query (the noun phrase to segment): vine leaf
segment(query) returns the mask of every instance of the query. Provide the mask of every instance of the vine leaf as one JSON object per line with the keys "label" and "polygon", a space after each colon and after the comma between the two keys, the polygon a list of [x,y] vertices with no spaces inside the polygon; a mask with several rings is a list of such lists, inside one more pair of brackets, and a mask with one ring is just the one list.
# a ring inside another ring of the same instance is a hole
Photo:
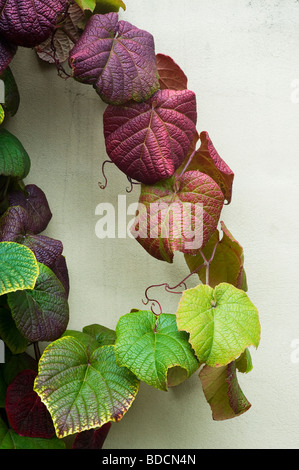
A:
{"label": "vine leaf", "polygon": [[60,256],[63,250],[63,246],[60,240],[56,240],[42,235],[36,235],[30,231],[30,222],[31,220],[26,209],[20,206],[13,206],[8,208],[1,218],[0,221],[0,241],[9,241],[18,243],[26,246],[33,251],[38,262],[42,263],[49,267],[53,265],[58,256]]}
{"label": "vine leaf", "polygon": [[33,289],[35,285],[39,273],[39,269],[37,261],[32,251],[26,247],[13,242],[0,242],[0,257],[1,261],[0,266],[0,296],[1,296],[7,293],[25,289]]}
{"label": "vine leaf", "polygon": [[[200,134],[201,146],[195,153],[191,161],[187,167],[187,170],[198,170],[208,175],[215,180],[221,189],[227,202],[230,203],[232,196],[232,189],[234,177],[234,173],[220,156],[214,146],[207,132],[203,132]],[[184,166],[184,162],[182,166]]]}
{"label": "vine leaf", "polygon": [[196,134],[196,127],[197,115],[195,94],[188,90],[177,91],[171,90],[159,90],[145,103],[130,103],[121,107],[117,106],[108,106],[104,113],[104,133],[107,153],[112,161],[128,176],[145,184],[152,184],[171,177],[187,155],[191,144]]}
{"label": "vine leaf", "polygon": [[10,426],[20,435],[30,437],[37,437],[49,439],[55,435],[55,431],[51,417],[45,405],[41,402],[40,398],[33,389],[34,381],[37,375],[37,373],[33,370],[24,370],[18,374],[7,388],[5,407]]}
{"label": "vine leaf", "polygon": [[40,59],[50,63],[56,63],[54,62],[63,63],[68,59],[70,52],[74,46],[73,38],[76,42],[82,33],[78,25],[84,21],[85,17],[84,13],[80,7],[75,3],[70,5],[65,19],[63,22],[63,27],[58,26],[52,35],[39,45],[35,47],[35,50]]}
{"label": "vine leaf", "polygon": [[0,36],[0,73],[3,73],[10,63],[15,55],[17,51],[17,46],[13,44],[10,43]]}
{"label": "vine leaf", "polygon": [[239,416],[249,410],[251,406],[240,387],[237,378],[236,360],[227,365],[220,367],[214,367],[204,366],[199,375],[205,396],[207,401],[211,407],[213,419],[217,421],[231,419]]}
{"label": "vine leaf", "polygon": [[21,143],[15,136],[5,129],[1,128],[0,131],[0,173],[1,175],[14,177],[18,179],[24,179],[28,174],[30,170],[30,159],[26,151]]}
{"label": "vine leaf", "polygon": [[81,36],[70,53],[69,62],[73,72],[73,77],[82,82],[93,85],[96,91],[105,102],[120,105],[130,100],[141,101],[147,100],[159,87],[156,65],[155,49],[153,36],[149,33],[139,29],[125,21],[118,21],[118,14],[113,12],[105,15],[94,14],[89,20]]}
{"label": "vine leaf", "polygon": [[100,346],[108,345],[112,345],[115,344],[116,336],[116,332],[113,330],[101,325],[96,324],[92,324],[84,327],[83,332],[90,335],[91,336],[95,337],[95,338]]}
{"label": "vine leaf", "polygon": [[19,331],[16,326],[11,313],[9,309],[5,308],[0,308],[0,336],[10,350],[14,354],[20,354],[26,351],[28,345],[28,341]]}
{"label": "vine leaf", "polygon": [[173,386],[177,385],[191,376],[199,366],[188,341],[188,335],[183,332],[179,332],[177,328],[175,315],[169,314],[162,314],[157,317],[150,311],[140,311],[136,312],[132,312],[121,317],[117,325],[116,330],[117,339],[115,344],[116,358],[119,365],[126,367],[132,371],[138,378],[149,385],[164,391],[166,391],[168,386]]}
{"label": "vine leaf", "polygon": [[[139,386],[139,381],[126,367],[120,367],[116,364],[114,345],[100,347],[92,352],[87,349],[85,344],[70,336],[66,336],[50,344],[45,350],[39,363],[39,371],[34,388],[41,398],[42,402],[47,406],[53,420],[57,436],[61,438],[68,435],[94,428],[100,427],[110,421],[118,422],[128,410],[132,404],[137,394]],[[62,356],[68,360],[61,361]]]}
{"label": "vine leaf", "polygon": [[187,85],[188,81],[187,77],[177,63],[170,57],[166,55],[162,54],[157,54],[156,57],[157,63],[157,67],[159,78],[160,89],[182,90],[187,89]]}
{"label": "vine leaf", "polygon": [[70,286],[68,270],[66,261],[65,256],[61,255],[56,258],[56,259],[53,265],[51,265],[51,269],[53,272],[57,277],[62,284],[65,290],[66,297],[68,298],[69,294]]}
{"label": "vine leaf", "polygon": [[47,227],[52,217],[52,214],[45,194],[38,186],[31,184],[25,186],[25,191],[13,191],[9,193],[8,197],[10,206],[22,206],[27,212],[28,220],[27,224],[33,234],[38,234],[44,231]]}
{"label": "vine leaf", "polygon": [[99,13],[106,13],[114,11],[117,12],[121,8],[126,11],[126,6],[122,0],[75,0],[75,2],[79,5],[82,10],[88,10],[92,12]]}
{"label": "vine leaf", "polygon": [[[219,242],[219,230],[215,231],[202,251],[206,259],[210,259],[216,244],[217,245],[213,259],[210,264],[209,269],[209,286],[214,287],[223,281],[233,285],[238,288],[247,291],[247,285],[246,274],[244,268],[244,253],[242,247],[227,228],[225,224],[221,220],[221,228],[223,235]],[[192,256],[188,254],[184,256],[191,273],[204,264],[204,260],[200,252],[199,252]],[[202,283],[205,283],[206,275],[206,268],[202,267],[197,273]]]}
{"label": "vine leaf", "polygon": [[25,47],[34,47],[47,39],[55,28],[58,16],[62,14],[68,7],[69,0],[0,0],[0,33],[9,41],[17,45]]}
{"label": "vine leaf", "polygon": [[175,251],[194,254],[207,243],[212,234],[216,229],[223,205],[224,200],[222,192],[216,183],[208,176],[197,171],[185,172],[182,176],[176,175],[168,180],[159,182],[152,186],[142,185],[138,208],[138,214],[131,229],[132,234],[145,250],[155,258],[172,263]]}
{"label": "vine leaf", "polygon": [[188,332],[190,336],[190,342],[200,363],[215,367],[225,366],[240,356],[247,347],[252,345],[258,347],[260,336],[260,324],[257,310],[250,300],[245,292],[227,283],[221,283],[214,289],[207,285],[200,285],[195,288],[185,290],[181,298],[177,312],[177,319],[178,329]]}
{"label": "vine leaf", "polygon": [[104,443],[110,430],[111,426],[111,421],[102,426],[98,429],[94,430],[93,429],[85,431],[78,433],[75,439],[73,444],[72,449],[102,449]]}
{"label": "vine leaf", "polygon": [[50,439],[38,438],[32,438],[18,435],[17,433],[8,427],[0,417],[0,449],[65,449],[65,443],[55,437]]}
{"label": "vine leaf", "polygon": [[7,300],[17,327],[24,337],[32,342],[43,341],[53,341],[60,337],[64,332],[67,326],[69,319],[69,309],[68,304],[63,286],[51,270],[45,265],[38,263],[40,272],[34,289],[30,291],[26,290],[8,294]]}

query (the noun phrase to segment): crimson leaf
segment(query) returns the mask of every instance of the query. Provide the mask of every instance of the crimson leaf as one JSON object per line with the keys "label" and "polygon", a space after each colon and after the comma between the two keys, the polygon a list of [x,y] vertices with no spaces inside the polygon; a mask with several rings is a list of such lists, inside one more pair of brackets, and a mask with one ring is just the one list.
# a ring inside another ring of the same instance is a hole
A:
{"label": "crimson leaf", "polygon": [[196,134],[196,127],[197,115],[195,94],[189,90],[178,91],[168,90],[158,90],[146,103],[130,103],[123,106],[108,106],[104,114],[104,133],[107,153],[112,161],[128,176],[145,184],[153,184],[161,180],[170,178],[181,164],[187,155],[191,144]]}
{"label": "crimson leaf", "polygon": [[157,66],[159,77],[160,89],[164,89],[181,90],[187,89],[187,78],[185,74],[172,58],[166,55],[162,54],[157,54],[156,58],[157,62]]}
{"label": "crimson leaf", "polygon": [[132,99],[136,101],[143,101],[149,98],[159,87],[153,36],[149,33],[138,28],[125,21],[118,21],[118,14],[113,12],[105,15],[95,14],[89,20],[82,34],[70,54],[69,62],[72,67],[74,78],[82,82],[93,85],[97,92],[105,102],[116,104],[122,104]]}
{"label": "crimson leaf", "polygon": [[112,422],[108,422],[96,430],[92,429],[88,430],[78,433],[75,439],[73,444],[72,449],[102,449],[103,445],[110,430]]}
{"label": "crimson leaf", "polygon": [[5,402],[5,406],[9,422],[14,431],[20,435],[30,437],[51,438],[55,433],[53,423],[50,414],[38,395],[33,389],[34,381],[37,375],[36,371],[30,370],[24,370],[17,375],[8,387]]}

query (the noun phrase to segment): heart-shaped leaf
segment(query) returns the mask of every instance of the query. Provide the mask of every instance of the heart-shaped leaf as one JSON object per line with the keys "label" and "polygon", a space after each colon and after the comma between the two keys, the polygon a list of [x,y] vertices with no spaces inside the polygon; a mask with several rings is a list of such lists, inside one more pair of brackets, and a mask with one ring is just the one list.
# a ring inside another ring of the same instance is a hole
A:
{"label": "heart-shaped leaf", "polygon": [[12,292],[24,289],[33,289],[35,285],[39,273],[39,269],[37,261],[32,251],[26,247],[16,243],[4,242],[0,242],[0,257],[1,261],[0,266],[0,297],[8,292]]}
{"label": "heart-shaped leaf", "polygon": [[7,68],[17,51],[17,47],[14,43],[13,45],[0,36],[0,73],[4,73],[2,72]]}
{"label": "heart-shaped leaf", "polygon": [[9,66],[1,73],[0,78],[3,82],[5,87],[5,103],[3,103],[4,110],[10,113],[11,116],[14,116],[17,112],[19,107],[20,101],[20,97],[18,87],[13,74]]}
{"label": "heart-shaped leaf", "polygon": [[60,337],[64,332],[67,326],[69,319],[69,309],[68,304],[63,286],[51,270],[38,262],[40,272],[33,291],[26,290],[8,294],[8,302],[12,315],[17,327],[25,338],[32,342],[43,341],[53,341]]}
{"label": "heart-shaped leaf", "polygon": [[139,381],[126,367],[120,367],[116,364],[114,345],[103,346],[90,353],[84,344],[73,337],[68,336],[59,339],[48,346],[45,350],[39,363],[39,373],[35,381],[35,390],[47,407],[53,420],[57,436],[61,437],[101,426],[110,421],[118,422],[128,410],[135,399],[139,386]]}
{"label": "heart-shaped leaf", "polygon": [[130,103],[122,107],[108,106],[104,114],[104,133],[107,153],[112,161],[128,176],[146,184],[152,184],[171,177],[187,155],[191,144],[196,133],[196,127],[197,115],[195,94],[188,90],[177,91],[169,90],[161,90],[156,93],[145,103]]}
{"label": "heart-shaped leaf", "polygon": [[185,253],[196,253],[209,239],[211,235],[216,229],[223,205],[223,195],[217,184],[208,176],[197,171],[185,172],[182,176],[176,175],[168,180],[157,183],[152,186],[142,185],[138,208],[138,214],[131,229],[133,235],[149,254],[160,260],[172,263],[175,250]]}
{"label": "heart-shaped leaf", "polygon": [[[214,287],[222,282],[226,282],[233,285],[238,288],[247,291],[247,287],[246,276],[244,268],[244,256],[243,249],[241,246],[229,231],[223,222],[221,222],[221,229],[223,233],[223,237],[219,241],[219,231],[217,230],[211,237],[208,242],[204,247],[202,251],[206,259],[210,259],[217,244],[213,259],[210,264],[209,269],[209,286]],[[203,265],[204,260],[200,252],[192,256],[186,253],[185,259],[191,272],[193,272]],[[203,267],[196,272],[203,284],[206,282],[206,268]]]}
{"label": "heart-shaped leaf", "polygon": [[187,89],[188,80],[185,74],[172,58],[166,55],[162,54],[157,54],[156,56],[159,79],[160,89],[182,90]]}
{"label": "heart-shaped leaf", "polygon": [[58,16],[65,12],[70,0],[0,0],[0,32],[7,40],[17,45],[28,47],[34,47],[47,39],[55,28]]}
{"label": "heart-shaped leaf", "polygon": [[36,45],[35,50],[40,59],[50,63],[63,63],[69,58],[69,54],[74,46],[74,40],[77,42],[81,34],[81,30],[79,29],[78,25],[82,23],[85,18],[84,12],[82,10],[76,3],[70,5],[68,12],[62,24],[62,28],[58,26],[53,35],[37,46]]}
{"label": "heart-shaped leaf", "polygon": [[55,432],[51,417],[45,405],[41,402],[40,398],[33,389],[34,381],[37,375],[35,371],[31,370],[24,370],[17,375],[9,386],[7,390],[5,406],[9,422],[12,428],[21,436],[46,438],[48,439],[54,436]]}
{"label": "heart-shaped leaf", "polygon": [[34,222],[35,219],[29,216],[27,210],[20,206],[12,206],[4,213],[0,220],[0,241],[12,241],[26,246],[33,251],[36,257],[37,261],[49,267],[53,265],[56,259],[62,254],[63,248],[61,241],[40,235],[36,235],[30,231],[30,223],[33,219],[33,228],[37,227]]}
{"label": "heart-shaped leaf", "polygon": [[19,436],[16,432],[9,428],[0,417],[0,449],[65,449],[65,443],[56,437],[50,439],[38,438],[32,438],[23,436]]}
{"label": "heart-shaped leaf", "polygon": [[225,366],[216,368],[214,367],[204,366],[199,375],[205,396],[212,410],[213,419],[219,421],[233,418],[239,416],[247,411],[251,406],[242,391],[237,380],[236,363],[234,360],[233,362]]}
{"label": "heart-shaped leaf", "polygon": [[105,15],[94,14],[88,22],[80,38],[70,53],[69,63],[73,70],[73,77],[82,82],[93,85],[97,92],[105,102],[120,105],[130,100],[141,101],[147,100],[159,87],[156,65],[156,61],[153,36],[149,33],[139,29],[125,21],[118,21],[118,13],[109,13]]}
{"label": "heart-shaped leaf", "polygon": [[201,285],[184,291],[177,312],[177,319],[178,329],[190,333],[190,342],[200,363],[205,363],[212,367],[225,366],[240,356],[247,347],[251,345],[258,347],[260,336],[260,326],[258,312],[244,291],[238,289],[228,283],[221,283],[214,289],[207,285]]}
{"label": "heart-shaped leaf", "polygon": [[234,174],[227,164],[225,162],[219,155],[214,146],[207,132],[203,132],[200,134],[201,144],[200,149],[196,151],[191,161],[187,167],[187,170],[198,170],[208,175],[215,180],[221,189],[228,204],[231,202],[233,181],[234,179]]}
{"label": "heart-shaped leaf", "polygon": [[[171,386],[177,385],[192,375],[199,366],[188,341],[188,335],[183,332],[178,331],[176,323],[176,316],[171,314],[162,314],[157,317],[150,311],[139,311],[127,314],[120,318],[116,328],[117,339],[115,344],[116,358],[119,365],[126,367],[132,371],[139,379],[152,386],[161,390],[166,391],[169,385],[168,380],[169,375],[175,368],[176,374],[171,376]],[[179,375],[177,369],[182,370]]]}
{"label": "heart-shaped leaf", "polygon": [[52,215],[45,193],[41,189],[35,185],[31,184],[25,186],[25,191],[16,191],[10,192],[9,196],[9,206],[22,206],[27,212],[28,217],[27,228],[34,234],[38,234],[44,231],[47,227],[52,217]]}
{"label": "heart-shaped leaf", "polygon": [[72,449],[102,449],[104,443],[110,430],[112,422],[108,422],[98,429],[94,430],[89,430],[78,433],[75,439],[73,444]]}
{"label": "heart-shaped leaf", "polygon": [[15,136],[5,129],[1,128],[0,131],[0,175],[11,176],[20,179],[24,179],[28,174],[30,170],[30,159],[26,151],[21,143]]}

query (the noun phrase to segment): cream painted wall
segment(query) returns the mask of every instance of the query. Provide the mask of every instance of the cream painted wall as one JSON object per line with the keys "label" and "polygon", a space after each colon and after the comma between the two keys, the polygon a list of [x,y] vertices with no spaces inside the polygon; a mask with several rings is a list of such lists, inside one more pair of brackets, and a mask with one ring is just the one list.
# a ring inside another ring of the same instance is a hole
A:
{"label": "cream painted wall", "polygon": [[[222,218],[237,239],[244,246],[250,298],[259,309],[262,328],[262,336],[259,350],[251,350],[255,367],[249,375],[240,377],[240,383],[253,408],[235,420],[214,423],[196,374],[181,386],[164,393],[143,385],[132,407],[120,423],[113,425],[104,447],[112,449],[163,448],[201,449],[226,448],[297,448],[299,444],[299,364],[291,361],[292,341],[299,338],[298,246],[299,107],[291,98],[293,81],[299,78],[299,33],[298,28],[299,2],[292,0],[126,0],[127,10],[120,17],[155,35],[156,51],[172,56],[188,75],[190,88],[196,93],[198,106],[198,131],[207,130],[220,154],[235,172],[233,202],[224,208]],[[70,274],[70,328],[78,329],[95,322],[114,328],[119,317],[134,307],[141,307],[145,289],[152,284],[166,281],[174,285],[189,273],[181,256],[177,255],[173,266],[153,259],[131,238],[99,240],[95,234],[95,208],[101,202],[117,203],[118,194],[126,195],[127,179],[115,168],[108,166],[109,183],[105,191],[99,190],[98,183],[101,178],[101,163],[106,157],[102,129],[102,117],[105,107],[91,87],[57,77],[55,69],[39,62],[32,51],[20,48],[12,64],[21,94],[21,105],[17,116],[9,121],[8,128],[21,140],[31,157],[32,168],[26,182],[39,185],[46,193],[54,216],[45,234],[62,240]],[[157,291],[165,312],[175,312],[179,297]],[[128,197],[128,204],[138,199],[138,187]],[[194,278],[189,286],[197,284]]]}

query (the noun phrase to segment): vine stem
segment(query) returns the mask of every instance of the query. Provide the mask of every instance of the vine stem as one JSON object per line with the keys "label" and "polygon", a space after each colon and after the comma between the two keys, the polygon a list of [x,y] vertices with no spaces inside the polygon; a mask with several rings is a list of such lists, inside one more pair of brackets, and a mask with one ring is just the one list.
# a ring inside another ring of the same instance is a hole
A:
{"label": "vine stem", "polygon": [[[182,295],[184,290],[187,290],[187,286],[186,283],[188,279],[199,271],[206,266],[206,284],[209,285],[209,271],[210,265],[214,258],[219,241],[215,245],[211,256],[208,261],[201,249],[200,253],[204,261],[202,264],[189,274],[181,281],[177,285],[170,287],[168,283],[164,283],[152,285],[148,287],[145,291],[145,300],[143,299],[142,301],[144,305],[148,305],[151,301],[151,310],[154,315],[158,316],[163,313],[162,307],[159,301],[153,298],[149,297],[148,293],[150,289],[159,287],[163,287],[167,293]],[[155,303],[159,307],[160,313],[156,313],[154,310]],[[183,287],[183,291],[179,291],[175,291],[180,287]]]}
{"label": "vine stem", "polygon": [[101,189],[105,189],[107,186],[107,177],[106,177],[104,169],[106,164],[109,163],[113,164],[114,163],[110,160],[105,160],[102,165],[102,174],[104,178],[104,184],[103,184],[99,182],[98,184]]}

